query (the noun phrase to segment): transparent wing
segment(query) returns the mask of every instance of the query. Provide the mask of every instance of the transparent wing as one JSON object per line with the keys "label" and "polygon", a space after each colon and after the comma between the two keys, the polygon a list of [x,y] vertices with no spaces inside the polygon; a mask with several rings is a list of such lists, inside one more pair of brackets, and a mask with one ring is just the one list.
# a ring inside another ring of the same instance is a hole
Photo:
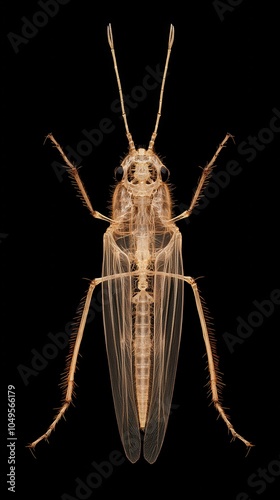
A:
{"label": "transparent wing", "polygon": [[102,284],[103,304],[103,318],[106,344],[110,375],[115,411],[120,435],[126,455],[131,462],[136,462],[139,458],[141,450],[141,443],[134,389],[132,359],[132,312],[131,308],[132,284],[129,274],[125,277],[119,276],[130,271],[129,261],[126,254],[117,246],[111,232],[107,231],[104,236],[103,276],[117,275]]}
{"label": "transparent wing", "polygon": [[[145,459],[152,464],[156,460],[162,446],[167,426],[174,387],[180,343],[182,324],[183,301],[184,283],[182,279],[178,279],[173,275],[183,276],[183,268],[181,250],[181,234],[176,231],[168,244],[159,252],[155,264],[154,297],[154,335],[153,358],[153,375],[149,410],[145,430],[143,450]],[[167,274],[172,273],[173,278]]]}

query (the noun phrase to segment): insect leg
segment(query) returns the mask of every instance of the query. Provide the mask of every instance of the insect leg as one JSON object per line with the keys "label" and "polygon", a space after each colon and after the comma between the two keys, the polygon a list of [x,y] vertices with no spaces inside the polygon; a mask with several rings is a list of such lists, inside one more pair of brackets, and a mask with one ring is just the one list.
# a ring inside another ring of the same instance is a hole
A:
{"label": "insect leg", "polygon": [[93,209],[90,200],[83,184],[78,172],[78,170],[69,160],[61,147],[52,134],[47,135],[47,139],[50,139],[59,152],[66,164],[66,168],[69,175],[74,185],[78,192],[79,197],[80,197],[85,205],[89,210],[92,216],[106,221],[110,223],[114,221],[113,220],[105,216],[97,211]]}
{"label": "insect leg", "polygon": [[228,133],[223,140],[219,145],[216,152],[211,160],[204,168],[193,196],[189,209],[184,211],[179,215],[173,218],[172,218],[170,222],[175,222],[182,219],[189,217],[197,204],[210,177],[215,166],[215,162],[222,149],[226,144],[229,138],[234,139],[232,135]]}
{"label": "insect leg", "polygon": [[215,351],[215,347],[212,341],[213,339],[211,330],[207,324],[207,311],[200,296],[196,282],[192,277],[184,277],[184,280],[191,285],[194,295],[202,329],[203,336],[207,354],[209,374],[210,376],[210,392],[212,396],[212,401],[219,414],[226,424],[234,439],[237,438],[243,442],[248,448],[253,446],[252,444],[235,431],[222,406],[219,399],[219,392],[218,388],[220,380],[217,370],[217,357]]}
{"label": "insect leg", "polygon": [[75,329],[72,345],[70,346],[69,363],[66,368],[65,376],[63,378],[63,385],[65,385],[65,393],[63,403],[56,416],[46,432],[27,446],[32,450],[34,450],[37,444],[44,439],[47,440],[50,435],[59,421],[64,415],[71,403],[74,395],[74,389],[75,385],[74,378],[80,346],[82,339],[93,292],[97,285],[107,281],[122,277],[132,276],[134,273],[129,272],[127,273],[122,273],[92,280],[85,298],[82,303],[80,309],[80,314],[78,318],[76,331]]}
{"label": "insect leg", "polygon": [[80,346],[82,339],[87,317],[91,301],[93,291],[98,284],[102,282],[102,278],[98,278],[100,279],[95,279],[91,282],[86,296],[84,301],[82,305],[82,310],[79,325],[76,334],[76,338],[71,348],[69,360],[70,362],[67,368],[67,371],[65,375],[66,390],[65,392],[64,401],[60,409],[52,423],[46,432],[30,444],[28,446],[29,448],[34,449],[38,443],[44,439],[47,440],[53,430],[58,422],[65,413],[72,401],[74,390],[75,383],[74,378]]}

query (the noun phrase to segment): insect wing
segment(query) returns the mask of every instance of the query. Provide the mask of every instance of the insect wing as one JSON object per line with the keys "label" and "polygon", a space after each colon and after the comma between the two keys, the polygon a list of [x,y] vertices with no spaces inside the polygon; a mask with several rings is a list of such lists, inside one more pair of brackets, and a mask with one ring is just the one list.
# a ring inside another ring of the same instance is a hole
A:
{"label": "insect wing", "polygon": [[169,417],[176,374],[182,326],[184,281],[175,277],[177,275],[183,277],[183,267],[181,251],[181,234],[175,230],[169,242],[158,254],[155,264],[154,297],[154,329],[153,360],[153,375],[151,387],[150,403],[145,431],[144,444],[143,450],[145,459],[150,463],[155,462],[161,449],[165,434]]}
{"label": "insect wing", "polygon": [[[103,305],[103,318],[107,353],[115,411],[120,435],[126,455],[131,462],[136,462],[139,458],[141,450],[141,443],[138,418],[134,392],[132,345],[132,307],[131,303],[132,291],[132,282],[129,274],[130,268],[128,257],[116,244],[110,229],[104,234],[103,276],[113,276],[113,278],[105,281],[102,285]],[[127,273],[126,277],[121,275]]]}

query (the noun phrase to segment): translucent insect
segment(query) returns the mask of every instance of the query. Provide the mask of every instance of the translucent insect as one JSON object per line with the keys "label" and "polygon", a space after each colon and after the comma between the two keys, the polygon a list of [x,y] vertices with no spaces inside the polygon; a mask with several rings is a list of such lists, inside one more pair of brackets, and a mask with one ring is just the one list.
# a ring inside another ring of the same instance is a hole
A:
{"label": "translucent insect", "polygon": [[220,403],[219,395],[220,379],[218,372],[213,335],[207,323],[207,312],[200,296],[196,282],[192,277],[184,276],[183,267],[181,234],[175,222],[190,216],[214,167],[218,156],[231,134],[226,135],[212,159],[204,168],[191,202],[189,209],[173,218],[170,190],[167,180],[170,173],[153,150],[161,114],[163,95],[169,59],[174,38],[174,26],[170,27],[167,56],[162,80],[156,124],[147,149],[142,148],[136,149],[128,127],[113,41],[111,25],[106,29],[112,54],[119,92],[123,118],[129,145],[129,152],[114,173],[117,181],[112,200],[112,212],[110,217],[105,216],[93,209],[76,167],[69,160],[52,134],[48,136],[63,158],[68,172],[80,196],[92,215],[110,224],[104,235],[104,244],[102,277],[93,279],[81,307],[80,314],[72,340],[69,361],[64,379],[65,391],[63,403],[51,425],[45,433],[28,446],[33,450],[42,439],[47,439],[72,402],[74,387],[74,376],[80,347],[93,292],[97,285],[102,284],[104,329],[114,404],[120,436],[127,458],[134,463],[139,459],[143,442],[143,456],[150,463],[154,463],[160,452],[166,432],[175,381],[182,326],[184,284],[188,283],[192,288],[200,321],[207,354],[210,391],[213,403],[233,437],[242,440],[248,448],[253,445],[235,431]]}

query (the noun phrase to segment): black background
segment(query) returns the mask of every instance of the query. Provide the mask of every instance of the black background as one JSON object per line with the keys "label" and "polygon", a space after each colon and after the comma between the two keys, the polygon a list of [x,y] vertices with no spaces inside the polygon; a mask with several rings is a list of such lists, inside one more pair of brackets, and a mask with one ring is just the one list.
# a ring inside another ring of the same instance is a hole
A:
{"label": "black background", "polygon": [[[148,4],[105,4],[70,0],[26,43],[20,43],[17,54],[7,36],[11,32],[21,36],[24,15],[30,21],[42,9],[37,2],[2,2],[4,59],[2,104],[1,219],[1,333],[5,344],[2,401],[5,408],[7,384],[16,386],[16,494],[10,498],[51,499],[83,498],[76,493],[77,478],[85,482],[94,469],[92,462],[106,462],[115,449],[123,456],[113,408],[104,341],[99,290],[95,294],[94,318],[87,327],[81,347],[75,404],[47,443],[40,443],[34,458],[25,445],[46,430],[60,401],[59,374],[63,371],[67,348],[59,350],[45,367],[27,377],[26,385],[18,370],[19,364],[31,369],[35,350],[42,354],[51,341],[48,335],[64,331],[86,291],[88,279],[100,276],[102,260],[102,236],[107,224],[93,219],[77,197],[66,175],[59,179],[52,165],[60,160],[58,153],[44,138],[51,131],[62,145],[76,148],[84,137],[81,130],[98,128],[101,119],[110,118],[114,127],[83,160],[80,173],[95,208],[107,215],[114,170],[128,149],[122,119],[110,108],[118,96],[112,60],[106,37],[106,26],[111,21],[124,94],[134,95],[147,73],[146,68],[164,64],[170,23],[175,25],[175,41],[171,57],[156,148],[170,170],[176,214],[188,206],[202,166],[208,162],[227,131],[235,135],[235,145],[231,140],[218,159],[216,173],[224,171],[229,161],[237,160],[241,171],[214,195],[217,184],[208,191],[208,206],[190,219],[179,223],[183,236],[183,255],[186,276],[200,277],[200,288],[213,317],[221,370],[224,374],[224,401],[236,429],[256,445],[247,456],[242,442],[231,443],[227,430],[207,398],[204,346],[192,292],[186,288],[183,332],[172,412],[162,450],[156,463],[150,466],[141,459],[134,465],[123,459],[92,493],[83,491],[84,498],[105,498],[113,494],[126,498],[150,494],[210,498],[221,500],[278,499],[280,490],[279,396],[279,304],[269,317],[259,316],[259,323],[242,343],[234,345],[231,353],[225,341],[225,331],[237,336],[238,317],[246,321],[256,307],[252,302],[268,300],[275,289],[280,289],[278,231],[279,205],[280,133],[261,130],[270,126],[274,108],[280,110],[279,77],[279,16],[274,2],[232,1],[216,3],[210,1],[160,5],[155,8]],[[129,111],[128,121],[136,144],[147,146],[155,123],[159,94],[159,85]],[[253,160],[237,147],[260,134],[268,142],[261,151],[255,151]],[[267,479],[258,480],[264,468],[268,473]],[[4,489],[8,468],[2,468]],[[5,451],[7,430],[5,424],[3,430]]]}

